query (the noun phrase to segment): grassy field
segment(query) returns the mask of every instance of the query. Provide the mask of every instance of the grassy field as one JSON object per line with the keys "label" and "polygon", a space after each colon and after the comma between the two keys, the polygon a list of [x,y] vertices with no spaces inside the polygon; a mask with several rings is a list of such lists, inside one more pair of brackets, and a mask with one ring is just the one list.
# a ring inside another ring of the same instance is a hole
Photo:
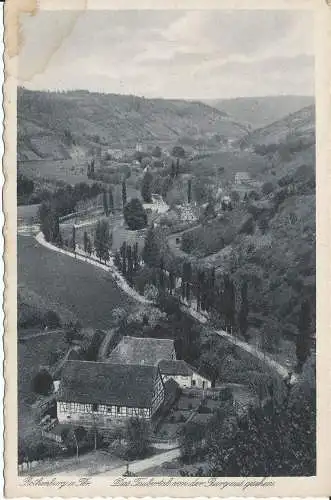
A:
{"label": "grassy field", "polygon": [[82,182],[91,183],[92,181],[87,178],[87,165],[83,160],[76,162],[70,158],[66,160],[48,160],[26,161],[21,161],[18,165],[19,171],[27,177],[34,179],[42,179],[47,178],[48,180],[59,181],[63,181],[69,184],[76,184]]}
{"label": "grassy field", "polygon": [[44,301],[51,305],[56,304],[57,308],[68,310],[85,326],[96,328],[108,328],[113,308],[122,307],[128,307],[132,300],[120,290],[107,272],[88,264],[76,261],[69,257],[51,251],[41,246],[31,237],[18,236],[18,283],[27,289],[43,297]]}
{"label": "grassy field", "polygon": [[18,289],[17,297],[18,305],[18,327],[27,328],[38,328],[42,326],[46,314],[50,311],[55,312],[58,316],[62,325],[68,324],[70,322],[76,320],[75,316],[68,307],[61,306],[55,301],[53,301],[49,298],[45,300],[44,296],[35,292],[30,288],[25,285],[18,284]]}
{"label": "grassy field", "polygon": [[17,207],[17,215],[18,219],[25,220],[29,221],[32,218],[37,216],[40,205],[38,204],[34,204],[32,205],[22,205]]}
{"label": "grassy field", "polygon": [[258,176],[263,172],[266,166],[266,160],[260,156],[249,152],[232,152],[218,151],[218,152],[211,154],[200,159],[194,160],[190,163],[190,173],[197,176],[199,178],[218,178],[219,182],[223,185],[228,182],[230,183],[234,181],[235,174],[242,171],[247,172],[253,177]]}

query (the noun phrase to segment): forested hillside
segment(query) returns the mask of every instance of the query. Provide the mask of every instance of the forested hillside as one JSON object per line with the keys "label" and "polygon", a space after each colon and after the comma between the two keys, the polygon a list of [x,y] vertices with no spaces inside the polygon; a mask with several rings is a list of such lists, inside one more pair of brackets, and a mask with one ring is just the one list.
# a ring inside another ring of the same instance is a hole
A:
{"label": "forested hillside", "polygon": [[99,94],[86,91],[58,92],[43,92],[31,91],[21,88],[18,92],[18,160],[46,158],[55,159],[63,159],[84,153],[101,145],[111,147],[135,146],[138,141],[147,142],[182,143],[214,137],[218,142],[222,139],[243,137],[248,131],[246,127],[230,118],[227,114],[202,103],[179,100],[147,99],[142,97],[110,94]]}
{"label": "forested hillside", "polygon": [[315,107],[312,105],[307,107],[303,108],[296,112],[288,115],[262,128],[256,129],[247,135],[242,142],[246,145],[253,146],[263,145],[268,146],[273,144],[286,143],[290,146],[296,140],[305,140],[308,145],[314,144],[315,138]]}

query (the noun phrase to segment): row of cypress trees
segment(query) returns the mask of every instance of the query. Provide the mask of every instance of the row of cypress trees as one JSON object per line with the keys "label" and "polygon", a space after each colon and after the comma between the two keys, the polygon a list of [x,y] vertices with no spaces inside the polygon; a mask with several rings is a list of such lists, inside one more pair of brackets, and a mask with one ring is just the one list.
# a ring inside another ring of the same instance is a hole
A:
{"label": "row of cypress trees", "polygon": [[114,262],[117,268],[121,271],[123,275],[128,281],[132,285],[134,276],[140,268],[140,258],[138,248],[138,243],[130,245],[125,242],[123,242],[120,250],[115,253]]}

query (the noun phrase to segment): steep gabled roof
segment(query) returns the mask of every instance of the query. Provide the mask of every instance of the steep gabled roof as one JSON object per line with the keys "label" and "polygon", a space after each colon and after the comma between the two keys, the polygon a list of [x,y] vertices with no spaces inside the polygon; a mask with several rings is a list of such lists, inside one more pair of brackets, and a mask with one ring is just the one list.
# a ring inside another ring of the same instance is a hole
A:
{"label": "steep gabled roof", "polygon": [[110,363],[149,365],[157,365],[161,359],[171,359],[174,349],[174,341],[171,339],[166,339],[144,338],[124,336],[117,346],[110,354],[107,361]]}
{"label": "steep gabled roof", "polygon": [[91,404],[96,403],[101,404],[145,408],[151,407],[154,388],[154,381],[157,374],[158,368],[153,366],[131,365],[119,365],[100,362],[78,361],[67,361],[63,368],[61,381],[57,397],[58,401],[75,402],[85,404]]}
{"label": "steep gabled roof", "polygon": [[161,374],[166,375],[191,376],[193,373],[193,369],[183,360],[161,360],[159,364],[159,369],[160,367]]}
{"label": "steep gabled roof", "polygon": [[162,375],[175,376],[191,376],[197,374],[205,380],[210,380],[199,373],[197,369],[189,364],[183,360],[161,360],[159,364],[159,368]]}

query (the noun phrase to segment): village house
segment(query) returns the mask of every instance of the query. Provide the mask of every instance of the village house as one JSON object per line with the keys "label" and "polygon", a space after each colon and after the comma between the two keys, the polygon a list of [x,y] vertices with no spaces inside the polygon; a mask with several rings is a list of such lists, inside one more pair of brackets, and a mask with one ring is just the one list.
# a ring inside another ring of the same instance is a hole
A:
{"label": "village house", "polygon": [[110,157],[112,159],[121,161],[125,156],[125,151],[124,151],[120,149],[108,149],[106,153],[106,156]]}
{"label": "village house", "polygon": [[197,214],[197,210],[191,205],[187,203],[186,204],[178,205],[175,206],[175,210],[178,216],[181,221],[189,222],[193,222],[197,221],[198,217]]}
{"label": "village house", "polygon": [[156,194],[151,194],[152,202],[150,203],[144,203],[143,205],[144,209],[148,211],[149,210],[158,214],[162,214],[166,213],[169,209],[169,207],[165,201],[163,199],[161,195]]}
{"label": "village house", "polygon": [[119,343],[110,354],[107,360],[110,363],[127,364],[146,365],[155,366],[162,360],[176,360],[176,354],[173,339],[165,339],[145,338],[124,336]]}
{"label": "village house", "polygon": [[136,145],[136,152],[145,153],[149,152],[148,151],[148,146],[145,144],[138,142]]}
{"label": "village house", "polygon": [[122,365],[101,362],[81,361],[67,361],[63,368],[60,385],[56,396],[57,402],[57,417],[60,424],[67,424],[80,425],[107,429],[117,425],[122,425],[126,419],[134,417],[150,420],[164,402],[165,396],[164,384],[158,367],[128,364]]}
{"label": "village house", "polygon": [[191,366],[183,360],[163,360],[159,362],[159,367],[164,383],[171,379],[176,381],[180,388],[191,388],[191,387],[203,389],[211,388],[211,382],[206,378],[202,376]]}
{"label": "village house", "polygon": [[237,172],[235,175],[235,184],[245,184],[250,183],[251,179],[249,174],[247,173],[249,172]]}

